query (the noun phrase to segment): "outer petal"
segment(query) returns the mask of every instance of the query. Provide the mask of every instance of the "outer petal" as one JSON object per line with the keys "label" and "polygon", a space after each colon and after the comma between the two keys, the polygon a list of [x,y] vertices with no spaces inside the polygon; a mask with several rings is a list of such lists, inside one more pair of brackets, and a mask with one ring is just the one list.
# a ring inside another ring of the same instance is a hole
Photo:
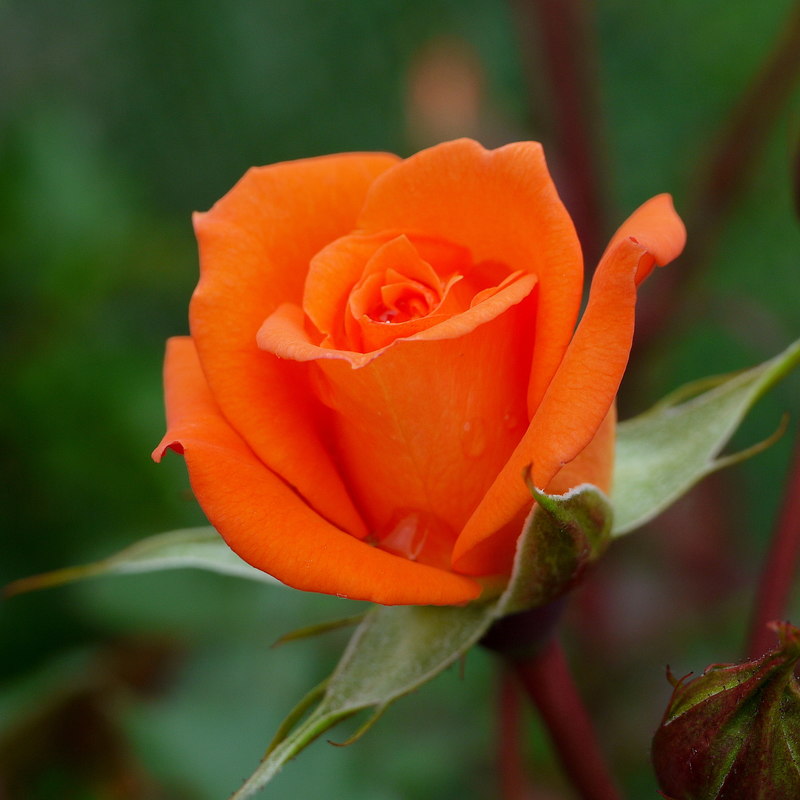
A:
{"label": "outer petal", "polygon": [[397,161],[393,156],[356,154],[294,162],[250,170],[234,188],[207,213],[194,216],[200,251],[201,277],[190,307],[191,329],[210,388],[224,416],[261,459],[298,491],[325,517],[356,534],[365,535],[365,529],[324,446],[324,410],[312,398],[304,366],[283,362],[257,348],[256,334],[264,319],[282,302],[300,302],[309,260],[322,246],[350,231],[366,192],[375,177]]}
{"label": "outer petal", "polygon": [[184,454],[194,492],[212,523],[242,558],[295,588],[387,604],[460,604],[478,597],[481,588],[470,579],[403,559],[372,547],[339,530],[315,513],[303,500],[259,460],[222,417],[205,381],[191,338],[178,338],[169,341],[165,371],[167,410],[169,430],[153,455],[158,461],[168,447]]}
{"label": "outer petal", "polygon": [[609,410],[592,440],[575,458],[560,469],[549,483],[548,492],[561,494],[583,483],[591,483],[609,495],[612,487],[617,415],[615,402]]}
{"label": "outer petal", "polygon": [[[590,483],[609,493],[611,486],[615,443],[616,409],[613,404],[592,440],[574,459],[562,467],[552,479],[547,488],[549,493],[562,493],[583,483]],[[507,575],[511,572],[518,537],[531,506],[530,496],[526,495],[527,501],[512,518],[495,531],[492,535],[478,542],[468,554],[468,564],[481,565],[475,567],[476,573],[485,574]]]}
{"label": "outer petal", "polygon": [[660,194],[647,201],[634,212],[620,227],[612,237],[602,258],[606,258],[624,239],[631,238],[645,244],[649,254],[641,258],[637,269],[636,278],[637,285],[647,278],[655,266],[664,266],[680,254],[685,244],[686,232],[682,222],[676,215],[672,199],[669,194]]}
{"label": "outer petal", "polygon": [[[685,242],[684,226],[666,195],[647,202],[628,219],[600,261],[592,286],[586,311],[564,358],[524,437],[460,535],[454,550],[453,567],[470,575],[497,571],[499,565],[508,565],[512,553],[506,529],[532,501],[520,476],[525,467],[532,463],[535,485],[548,489],[558,470],[571,462],[594,438],[614,399],[628,359],[633,335],[637,275],[648,273],[654,263],[666,264],[680,253]],[[497,537],[496,547],[486,540]]]}
{"label": "outer petal", "polygon": [[510,269],[534,273],[538,279],[539,304],[528,403],[529,413],[536,409],[559,364],[572,335],[581,300],[583,273],[581,250],[572,222],[559,198],[546,166],[541,144],[533,142],[512,144],[489,152],[473,141],[464,139],[443,144],[418,153],[380,176],[371,188],[358,223],[367,230],[395,229],[437,236],[469,248],[475,263],[485,260],[503,261]]}

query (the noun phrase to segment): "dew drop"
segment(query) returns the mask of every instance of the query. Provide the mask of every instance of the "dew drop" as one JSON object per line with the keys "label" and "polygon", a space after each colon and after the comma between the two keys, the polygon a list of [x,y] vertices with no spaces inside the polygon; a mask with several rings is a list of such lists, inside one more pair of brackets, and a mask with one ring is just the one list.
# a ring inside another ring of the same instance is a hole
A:
{"label": "dew drop", "polygon": [[507,430],[512,431],[519,430],[524,427],[524,420],[517,414],[508,410],[503,417],[503,422]]}
{"label": "dew drop", "polygon": [[475,418],[463,423],[461,442],[462,451],[467,458],[478,458],[483,454],[487,446],[487,426],[481,419]]}
{"label": "dew drop", "polygon": [[421,524],[421,512],[413,512],[398,520],[387,535],[380,540],[382,547],[412,560],[416,560],[421,551],[428,533]]}
{"label": "dew drop", "polygon": [[450,555],[455,537],[453,530],[437,516],[429,512],[414,510],[402,510],[395,513],[387,534],[379,536],[379,547],[383,549],[412,561],[417,561],[442,568],[449,568]]}

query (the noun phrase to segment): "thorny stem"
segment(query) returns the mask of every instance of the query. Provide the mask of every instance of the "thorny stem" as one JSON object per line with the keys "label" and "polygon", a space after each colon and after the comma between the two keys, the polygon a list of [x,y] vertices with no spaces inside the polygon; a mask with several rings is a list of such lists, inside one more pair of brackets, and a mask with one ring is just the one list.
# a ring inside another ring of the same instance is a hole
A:
{"label": "thorny stem", "polygon": [[499,678],[497,707],[498,711],[497,762],[500,786],[500,797],[504,800],[533,800],[533,792],[527,778],[522,758],[520,689],[510,670],[503,668],[500,673]]}
{"label": "thorny stem", "polygon": [[606,764],[587,713],[571,677],[565,655],[559,643],[554,637],[533,657],[510,662],[529,697],[535,705],[545,724],[565,773],[583,800],[620,800],[620,794]]}
{"label": "thorny stem", "polygon": [[763,569],[757,594],[750,636],[748,654],[753,658],[761,656],[776,643],[775,633],[767,627],[767,622],[783,620],[800,557],[800,431],[798,433],[793,460],[782,507],[777,524],[776,531]]}

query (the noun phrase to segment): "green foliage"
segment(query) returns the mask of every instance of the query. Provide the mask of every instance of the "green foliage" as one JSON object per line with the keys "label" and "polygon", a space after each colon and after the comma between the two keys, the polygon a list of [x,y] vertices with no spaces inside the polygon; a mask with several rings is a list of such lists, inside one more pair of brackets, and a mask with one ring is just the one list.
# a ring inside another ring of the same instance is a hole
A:
{"label": "green foliage", "polygon": [[[9,1],[0,5],[0,281],[3,457],[0,478],[0,582],[102,557],[146,532],[203,525],[177,458],[154,468],[147,455],[162,434],[160,368],[165,337],[186,331],[186,301],[196,281],[197,267],[189,213],[209,206],[251,165],[336,150],[377,149],[407,153],[425,143],[409,128],[404,111],[410,66],[421,49],[437,36],[458,37],[475,52],[485,71],[480,137],[489,145],[531,136],[553,146],[541,52],[524,41],[508,5],[490,0],[227,1]],[[312,619],[354,612],[343,600],[264,591],[262,586],[189,572],[90,583],[0,604],[0,640],[6,645],[0,671],[0,739],[20,741],[20,719],[47,711],[49,699],[78,677],[101,681],[92,670],[61,668],[76,653],[101,660],[121,637],[136,638],[155,627],[191,653],[156,697],[138,695],[134,705],[109,700],[104,709],[128,744],[131,762],[171,799],[215,800],[255,762],[264,731],[279,724],[281,700],[320,680],[337,649],[321,639],[266,654],[265,642]],[[670,190],[685,213],[719,130],[782,29],[791,2],[642,3],[614,0],[594,8],[602,169],[607,180],[607,223],[611,226],[651,194]],[[752,571],[772,523],[792,436],[728,478],[729,517],[722,520],[735,581],[711,580],[702,552],[692,551],[709,589],[692,594],[692,569],[676,568],[675,537],[632,537],[610,550],[597,569],[610,577],[615,643],[629,655],[625,663],[593,646],[593,671],[584,675],[608,729],[633,730],[632,740],[645,740],[650,679],[675,652],[665,652],[662,630],[674,632],[685,668],[698,668],[735,646],[744,614],[741,575]],[[787,165],[796,144],[797,91],[713,250],[692,276],[670,265],[686,285],[658,349],[623,386],[623,417],[684,381],[766,359],[797,336],[797,258],[800,236],[792,208]],[[443,680],[392,710],[392,724],[351,752],[319,747],[306,754],[306,770],[285,770],[274,785],[282,796],[436,800],[495,794],[486,742],[490,688],[487,663],[475,654],[466,681]],[[783,411],[796,409],[799,383],[790,378],[763,401],[742,435],[744,444],[766,437]],[[610,743],[633,797],[656,794],[643,754]],[[687,534],[697,547],[711,539],[704,505]],[[87,796],[86,783],[74,783],[22,797]],[[534,753],[535,772],[553,785],[551,758],[541,742]],[[34,769],[44,780],[59,764],[57,753],[41,750]],[[629,702],[620,705],[609,687],[625,685]],[[659,293],[663,276],[654,275],[648,291]],[[5,759],[4,778],[19,766]],[[58,675],[42,688],[38,675]]]}
{"label": "green foliage", "polygon": [[102,575],[139,573],[178,568],[195,568],[280,585],[278,581],[260,570],[251,567],[229,549],[216,530],[210,527],[203,527],[174,531],[149,537],[141,540],[110,557],[84,566],[71,567],[16,581],[5,588],[5,594],[9,596],[22,592],[51,587],[86,578]]}
{"label": "green foliage", "polygon": [[761,396],[800,363],[800,339],[781,354],[759,366],[734,376],[705,379],[681,388],[644,414],[621,423],[617,431],[613,502],[615,518],[614,536],[621,535],[637,528],[656,516],[691,488],[695,483],[714,471],[737,462],[763,448],[761,444],[732,456],[718,457],[720,452],[740,425],[746,413]]}
{"label": "green foliage", "polygon": [[[467,654],[476,643],[487,634],[494,623],[558,598],[570,587],[584,566],[598,555],[609,536],[612,516],[604,496],[594,487],[586,485],[559,496],[532,490],[538,502],[518,543],[513,575],[501,596],[461,607],[406,606],[373,608],[360,623],[332,676],[302,699],[283,724],[259,767],[230,800],[246,800],[270,782],[284,765],[328,729],[359,712],[369,711],[369,718],[346,743],[361,737],[393,702],[425,684]],[[535,648],[540,642],[531,640],[526,646]],[[536,584],[545,578],[543,587]]]}

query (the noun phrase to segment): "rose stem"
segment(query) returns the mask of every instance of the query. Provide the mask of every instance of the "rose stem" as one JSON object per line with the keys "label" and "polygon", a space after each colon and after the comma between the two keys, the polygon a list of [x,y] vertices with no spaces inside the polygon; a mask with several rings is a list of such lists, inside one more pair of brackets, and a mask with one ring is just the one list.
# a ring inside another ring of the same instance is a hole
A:
{"label": "rose stem", "polygon": [[516,680],[510,670],[504,668],[500,671],[498,685],[498,713],[497,762],[500,781],[500,797],[504,800],[533,800],[533,791],[528,781],[522,758],[520,689]]}
{"label": "rose stem", "polygon": [[[775,641],[775,634],[766,627],[766,623],[779,619],[785,612],[800,553],[800,433],[799,429],[789,479],[774,538],[762,572],[761,580],[755,602],[748,654],[752,657],[761,656]],[[796,213],[800,218],[800,142],[795,152],[794,172],[794,197]]]}
{"label": "rose stem", "polygon": [[643,312],[639,316],[635,347],[635,354],[639,363],[645,362],[643,355],[663,330],[675,334],[675,309],[680,307],[678,294],[695,291],[695,285],[687,278],[709,263],[709,253],[723,223],[745,189],[753,169],[781,112],[785,108],[800,75],[800,3],[794,3],[781,29],[781,36],[720,131],[715,150],[704,169],[694,170],[702,176],[687,216],[687,250],[680,260],[680,269],[665,270],[659,281],[659,291],[650,293],[643,300]]}
{"label": "rose stem", "polygon": [[566,775],[583,800],[618,800],[621,796],[606,765],[588,715],[572,679],[564,652],[557,640],[553,637],[535,657],[524,660],[510,660],[519,680],[544,721]]}
{"label": "rose stem", "polygon": [[[596,75],[600,73],[593,62],[592,21],[589,16],[590,5],[583,0],[512,0],[521,42],[521,55],[524,61],[531,109],[540,106],[536,93],[542,72],[547,78],[548,104],[551,141],[546,142],[548,152],[554,153],[556,163],[555,178],[560,192],[571,215],[580,238],[588,268],[592,269],[605,243],[605,213],[596,146],[593,137],[599,131]],[[543,53],[543,64],[539,64],[536,56]]]}
{"label": "rose stem", "polygon": [[777,642],[775,633],[767,628],[767,623],[774,620],[781,620],[785,614],[800,555],[800,435],[799,431],[784,498],[775,533],[762,572],[756,599],[750,635],[748,653],[753,659],[762,655]]}

